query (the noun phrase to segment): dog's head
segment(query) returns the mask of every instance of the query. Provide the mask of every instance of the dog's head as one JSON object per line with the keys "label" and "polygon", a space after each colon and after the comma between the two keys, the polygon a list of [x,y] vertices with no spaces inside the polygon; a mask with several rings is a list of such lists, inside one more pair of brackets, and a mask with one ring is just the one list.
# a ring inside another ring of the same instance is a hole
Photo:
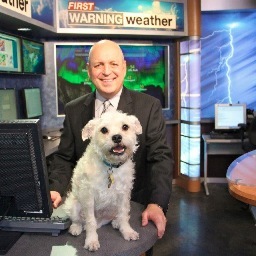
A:
{"label": "dog's head", "polygon": [[139,121],[136,117],[132,115],[128,115],[119,111],[111,111],[103,114],[100,118],[96,118],[88,122],[82,131],[82,140],[91,139],[90,143],[91,143],[94,148],[95,152],[104,160],[112,164],[124,163],[127,159],[132,157],[133,153],[138,149],[137,140],[137,135],[142,134],[142,129],[141,125]]}

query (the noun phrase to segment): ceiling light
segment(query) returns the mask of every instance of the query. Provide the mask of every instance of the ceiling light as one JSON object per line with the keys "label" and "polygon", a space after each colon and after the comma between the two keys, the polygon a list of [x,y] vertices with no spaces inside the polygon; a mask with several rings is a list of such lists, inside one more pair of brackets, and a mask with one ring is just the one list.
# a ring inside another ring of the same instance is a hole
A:
{"label": "ceiling light", "polygon": [[21,31],[31,31],[31,28],[19,28],[16,30]]}

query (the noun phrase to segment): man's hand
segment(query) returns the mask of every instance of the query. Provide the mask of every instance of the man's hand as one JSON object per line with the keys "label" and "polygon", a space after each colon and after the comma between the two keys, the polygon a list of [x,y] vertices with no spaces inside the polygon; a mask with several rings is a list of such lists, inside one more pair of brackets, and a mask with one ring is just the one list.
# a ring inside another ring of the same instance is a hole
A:
{"label": "man's hand", "polygon": [[50,191],[50,194],[52,202],[54,208],[57,208],[61,202],[62,200],[60,193],[56,191]]}
{"label": "man's hand", "polygon": [[153,221],[157,228],[157,232],[158,238],[162,238],[165,232],[166,224],[167,221],[162,209],[157,205],[155,204],[149,204],[142,214],[142,226],[146,226],[148,224],[149,220]]}

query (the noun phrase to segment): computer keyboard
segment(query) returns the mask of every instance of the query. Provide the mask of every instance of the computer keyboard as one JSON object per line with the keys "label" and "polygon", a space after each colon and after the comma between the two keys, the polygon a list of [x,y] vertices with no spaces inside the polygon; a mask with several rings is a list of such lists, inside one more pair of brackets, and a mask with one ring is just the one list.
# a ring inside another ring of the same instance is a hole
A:
{"label": "computer keyboard", "polygon": [[241,137],[240,138],[240,133],[223,133],[211,132],[210,134],[210,138],[213,139],[240,139]]}
{"label": "computer keyboard", "polygon": [[61,231],[66,229],[70,226],[71,222],[69,218],[67,217],[60,217],[56,216],[48,218],[25,217],[17,217],[5,216],[2,220],[2,216],[0,216],[0,229],[6,231],[10,231],[31,232],[42,232],[51,233],[53,237],[54,236],[58,236]]}

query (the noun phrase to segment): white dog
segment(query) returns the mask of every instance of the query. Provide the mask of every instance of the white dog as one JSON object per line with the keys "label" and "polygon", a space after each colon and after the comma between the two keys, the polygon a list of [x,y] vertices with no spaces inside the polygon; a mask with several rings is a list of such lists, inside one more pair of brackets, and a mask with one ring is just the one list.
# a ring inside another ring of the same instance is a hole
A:
{"label": "white dog", "polygon": [[135,116],[125,114],[118,111],[105,112],[100,118],[96,118],[88,122],[82,131],[82,140],[90,139],[91,140],[85,152],[78,162],[72,178],[72,190],[68,195],[64,207],[72,222],[69,231],[71,234],[77,236],[85,229],[86,231],[85,248],[91,251],[99,250],[100,244],[98,239],[97,228],[112,221],[113,228],[119,229],[125,240],[135,240],[139,239],[139,234],[131,228],[129,223],[130,201],[131,191],[133,186],[134,174],[134,164],[132,160],[133,153],[137,150],[137,135],[142,134],[142,128],[140,123]]}

